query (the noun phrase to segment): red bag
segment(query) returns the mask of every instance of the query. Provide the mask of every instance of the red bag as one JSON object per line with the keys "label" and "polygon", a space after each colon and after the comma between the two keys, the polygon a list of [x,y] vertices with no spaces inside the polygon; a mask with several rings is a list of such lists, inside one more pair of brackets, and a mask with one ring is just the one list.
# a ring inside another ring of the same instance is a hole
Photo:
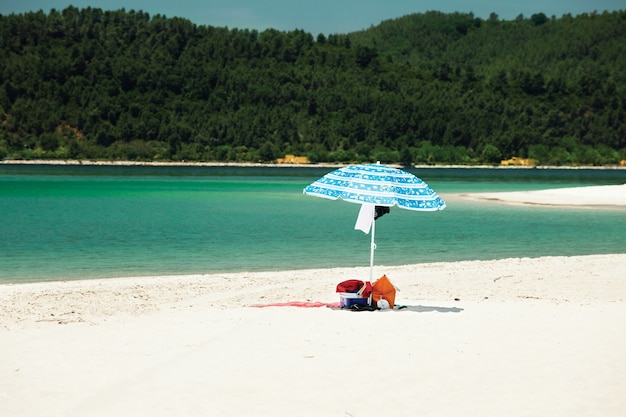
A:
{"label": "red bag", "polygon": [[336,292],[357,292],[363,287],[364,283],[363,281],[352,279],[354,280],[347,280],[342,282],[337,285]]}
{"label": "red bag", "polygon": [[360,293],[362,298],[369,298],[372,292],[372,284],[368,281],[369,282],[364,282],[360,280],[356,280],[347,280],[342,282],[337,285],[336,292]]}

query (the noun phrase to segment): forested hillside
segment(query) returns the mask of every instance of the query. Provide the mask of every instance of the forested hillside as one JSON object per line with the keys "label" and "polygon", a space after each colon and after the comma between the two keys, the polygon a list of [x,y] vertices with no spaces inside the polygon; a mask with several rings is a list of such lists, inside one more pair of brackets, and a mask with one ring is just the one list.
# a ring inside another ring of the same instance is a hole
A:
{"label": "forested hillside", "polygon": [[485,21],[470,14],[427,13],[404,16],[360,32],[317,36],[297,29],[290,32],[244,30],[195,25],[186,20],[134,11],[69,8],[0,17],[0,158],[223,161],[271,161],[286,154],[307,155],[312,161],[345,162],[365,161],[468,164],[491,163],[514,156],[536,158],[541,165],[614,164],[626,158],[626,11],[575,16],[548,17],[540,13],[503,22],[495,14]]}

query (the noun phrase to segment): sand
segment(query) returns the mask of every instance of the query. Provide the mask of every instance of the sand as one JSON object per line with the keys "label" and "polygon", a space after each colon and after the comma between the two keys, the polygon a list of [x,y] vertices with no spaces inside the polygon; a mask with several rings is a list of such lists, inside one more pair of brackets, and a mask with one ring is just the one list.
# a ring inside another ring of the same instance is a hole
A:
{"label": "sand", "polygon": [[461,194],[458,196],[480,200],[490,200],[505,203],[547,206],[570,206],[596,208],[626,208],[626,184],[620,185],[608,185],[596,186],[563,188],[529,191],[505,192],[481,193],[471,193]]}
{"label": "sand", "polygon": [[386,274],[398,288],[396,302],[405,308],[370,312],[354,312],[326,306],[310,307],[265,306],[278,303],[301,302],[337,303],[336,284],[347,279],[365,279],[370,273],[368,267],[271,272],[134,278],[0,285],[0,416],[20,417],[125,416],[343,416],[398,415],[441,416],[624,416],[626,398],[626,254],[567,257],[516,258],[496,260],[375,267],[375,276]]}
{"label": "sand", "polygon": [[0,415],[5,416],[366,416],[374,414],[528,416],[622,416],[626,406],[626,279],[626,254],[573,257],[552,257],[375,267],[377,274],[385,273],[399,289],[396,301],[407,308],[391,311],[355,312],[326,307],[256,307],[252,305],[297,301],[336,302],[335,285],[345,279],[366,277],[369,269],[359,268],[43,283],[0,286]]}

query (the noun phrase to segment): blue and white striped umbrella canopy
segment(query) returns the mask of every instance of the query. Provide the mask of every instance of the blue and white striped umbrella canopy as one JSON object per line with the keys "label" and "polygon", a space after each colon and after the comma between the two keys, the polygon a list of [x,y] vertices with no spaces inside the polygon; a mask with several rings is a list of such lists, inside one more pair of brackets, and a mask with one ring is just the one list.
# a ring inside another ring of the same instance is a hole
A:
{"label": "blue and white striped umbrella canopy", "polygon": [[367,203],[379,206],[391,207],[395,205],[404,209],[419,211],[435,211],[444,209],[446,205],[443,199],[422,180],[414,175],[402,170],[379,164],[363,164],[348,166],[332,171],[303,189],[305,194],[334,200],[340,198],[348,202],[362,204]]}

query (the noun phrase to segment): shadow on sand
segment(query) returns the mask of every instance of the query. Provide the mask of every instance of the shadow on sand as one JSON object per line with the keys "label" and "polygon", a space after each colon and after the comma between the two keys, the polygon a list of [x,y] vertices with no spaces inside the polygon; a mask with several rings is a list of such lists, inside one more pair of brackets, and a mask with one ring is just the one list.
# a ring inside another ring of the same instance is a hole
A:
{"label": "shadow on sand", "polygon": [[398,311],[400,312],[405,311],[409,311],[421,313],[428,312],[453,313],[458,313],[463,311],[463,308],[453,307],[424,306],[420,305],[413,306],[409,305],[399,305],[394,306],[394,311]]}
{"label": "shadow on sand", "polygon": [[414,306],[410,305],[395,305],[393,309],[386,309],[382,310],[377,308],[374,306],[353,305],[347,308],[335,307],[330,307],[337,310],[358,311],[367,311],[390,312],[392,311],[397,312],[401,312],[405,311],[423,313],[429,312],[450,313],[459,313],[463,311],[463,308],[453,307],[449,307],[427,306],[418,305]]}

